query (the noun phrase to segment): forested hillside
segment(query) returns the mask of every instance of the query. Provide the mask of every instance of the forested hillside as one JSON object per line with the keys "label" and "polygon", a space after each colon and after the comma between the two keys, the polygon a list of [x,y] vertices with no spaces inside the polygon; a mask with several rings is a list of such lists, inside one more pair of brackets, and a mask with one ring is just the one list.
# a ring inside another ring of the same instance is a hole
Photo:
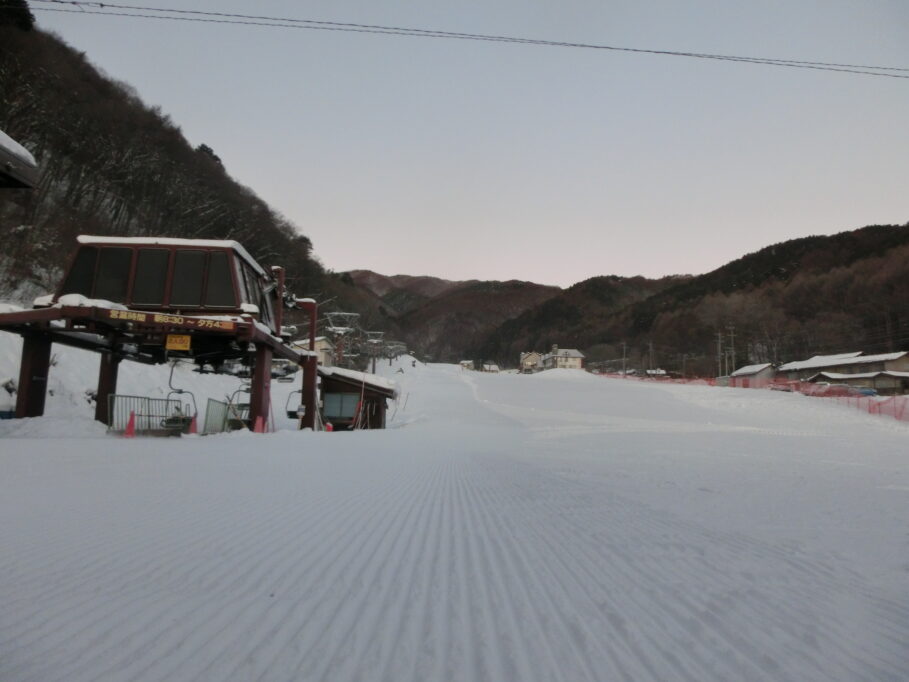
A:
{"label": "forested hillside", "polygon": [[717,370],[718,344],[724,357],[734,349],[736,366],[754,362],[776,362],[818,353],[860,350],[867,352],[909,350],[909,225],[873,226],[829,236],[814,236],[776,244],[747,255],[705,275],[649,281],[638,278],[594,278],[574,286],[542,306],[506,323],[477,347],[473,354],[515,364],[520,350],[548,348],[551,343],[586,349],[594,362],[613,359],[612,367],[619,366],[623,344],[630,367],[654,367],[709,375]]}
{"label": "forested hillside", "polygon": [[111,81],[60,39],[30,26],[19,14],[16,21],[0,17],[0,127],[30,150],[40,164],[40,185],[34,190],[5,191],[0,198],[0,297],[26,300],[53,287],[78,234],[236,239],[264,264],[286,266],[289,288],[301,294],[325,287],[323,267],[312,257],[310,240],[247,188],[233,180],[215,152],[205,145],[191,146],[173,121],[157,108],[145,105],[131,86]]}
{"label": "forested hillside", "polygon": [[513,280],[504,282],[492,281],[478,282],[449,290],[417,307],[399,318],[405,339],[414,348],[421,350],[437,361],[456,362],[460,359],[472,357],[466,350],[474,348],[489,334],[501,325],[557,295],[561,290],[555,287]]}
{"label": "forested hillside", "polygon": [[385,328],[423,357],[451,363],[465,358],[468,349],[472,349],[503,323],[540,304],[559,293],[560,288],[519,281],[451,281],[429,276],[383,275],[367,270],[355,270],[341,274],[340,280],[347,285],[348,291],[336,286],[347,301],[355,301],[364,307],[355,309],[367,319],[382,321],[374,328]]}
{"label": "forested hillside", "polygon": [[[574,285],[506,322],[486,337],[473,351],[470,356],[486,359],[494,359],[505,366],[515,365],[521,352],[533,350],[547,351],[553,343],[565,347],[580,348],[589,353],[592,347],[599,343],[601,331],[611,323],[613,316],[630,304],[647,298],[677,282],[680,278],[672,277],[655,280],[639,277],[600,276],[588,279]],[[614,350],[608,349],[605,353],[610,357]]]}

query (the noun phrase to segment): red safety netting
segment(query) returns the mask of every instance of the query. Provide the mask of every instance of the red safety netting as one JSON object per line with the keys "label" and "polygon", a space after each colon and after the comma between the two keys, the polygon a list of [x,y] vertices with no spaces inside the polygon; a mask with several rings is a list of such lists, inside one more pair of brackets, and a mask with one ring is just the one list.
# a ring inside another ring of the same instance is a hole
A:
{"label": "red safety netting", "polygon": [[889,397],[863,394],[863,389],[851,386],[818,384],[794,380],[766,379],[759,379],[740,377],[730,377],[719,382],[714,378],[684,378],[643,376],[617,373],[603,374],[598,375],[606,378],[639,381],[708,386],[726,385],[737,388],[756,388],[799,393],[812,397],[823,398],[863,411],[869,414],[887,416],[897,420],[909,422],[909,395],[898,395]]}

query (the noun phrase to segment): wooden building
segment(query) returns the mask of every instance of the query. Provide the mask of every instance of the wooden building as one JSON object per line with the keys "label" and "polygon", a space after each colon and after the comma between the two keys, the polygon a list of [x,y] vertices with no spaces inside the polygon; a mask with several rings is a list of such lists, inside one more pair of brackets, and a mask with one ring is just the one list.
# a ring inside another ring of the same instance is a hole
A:
{"label": "wooden building", "polygon": [[736,370],[729,375],[727,385],[731,387],[748,388],[761,388],[769,386],[775,375],[775,371],[771,363],[762,363],[752,365],[744,366]]}
{"label": "wooden building", "polygon": [[[335,344],[326,336],[319,336],[315,338],[315,352],[317,353],[319,365],[325,367],[329,367],[335,365]],[[296,349],[310,351],[308,338],[292,342],[291,346]]]}
{"label": "wooden building", "polygon": [[872,389],[880,395],[899,395],[909,393],[909,372],[889,371],[877,371],[873,372],[851,373],[820,372],[806,380],[813,383],[827,383],[833,385],[844,385],[848,387]]}
{"label": "wooden building", "polygon": [[843,374],[851,374],[875,372],[909,372],[909,352],[904,351],[880,354],[864,355],[861,351],[834,355],[815,356],[807,360],[785,363],[778,368],[777,375],[782,376],[789,380],[806,380],[820,372],[833,372]]}
{"label": "wooden building", "polygon": [[383,429],[386,423],[387,401],[397,398],[397,390],[394,382],[372,374],[336,367],[320,367],[318,371],[320,379],[321,414],[323,422],[332,424],[333,430]]}

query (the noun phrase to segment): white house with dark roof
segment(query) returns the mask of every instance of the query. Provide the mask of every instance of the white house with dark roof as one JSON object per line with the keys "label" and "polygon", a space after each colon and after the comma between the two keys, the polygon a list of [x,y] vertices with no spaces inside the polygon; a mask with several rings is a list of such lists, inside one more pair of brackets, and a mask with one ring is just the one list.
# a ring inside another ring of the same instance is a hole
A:
{"label": "white house with dark roof", "polygon": [[585,356],[582,352],[576,349],[560,349],[557,345],[553,345],[551,352],[543,356],[542,361],[543,369],[583,369]]}

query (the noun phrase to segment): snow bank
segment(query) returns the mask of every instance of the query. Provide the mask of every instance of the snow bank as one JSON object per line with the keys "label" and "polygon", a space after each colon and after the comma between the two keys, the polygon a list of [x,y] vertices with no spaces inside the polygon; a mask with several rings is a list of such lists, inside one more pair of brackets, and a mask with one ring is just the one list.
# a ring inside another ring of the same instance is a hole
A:
{"label": "snow bank", "polygon": [[534,380],[549,381],[596,381],[598,377],[584,370],[573,369],[557,368],[522,376],[530,378]]}
{"label": "snow bank", "polygon": [[57,302],[56,307],[68,306],[75,307],[92,307],[108,309],[127,310],[124,305],[101,299],[92,299],[80,294],[67,294],[60,297]]}

